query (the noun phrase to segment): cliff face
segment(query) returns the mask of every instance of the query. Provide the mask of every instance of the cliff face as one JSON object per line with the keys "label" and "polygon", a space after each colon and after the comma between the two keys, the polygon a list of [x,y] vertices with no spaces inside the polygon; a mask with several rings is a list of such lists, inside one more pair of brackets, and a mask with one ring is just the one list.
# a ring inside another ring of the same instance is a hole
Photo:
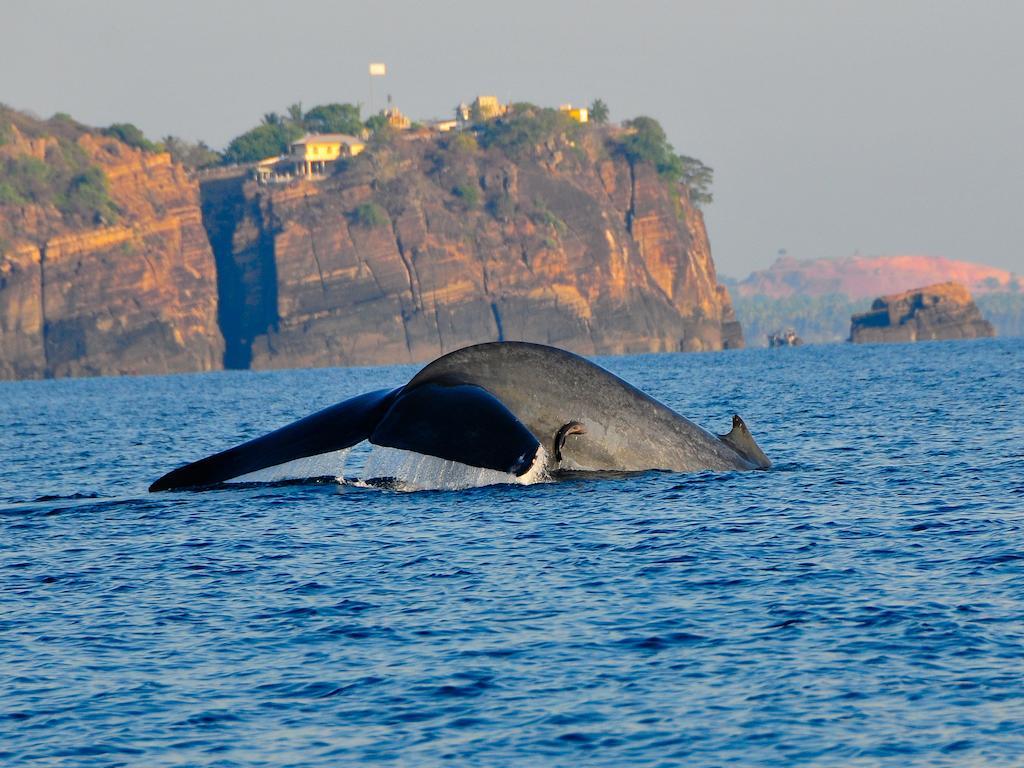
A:
{"label": "cliff face", "polygon": [[237,170],[204,174],[201,188],[165,153],[144,151],[61,117],[42,122],[0,107],[0,378],[168,372],[232,368],[376,364],[422,361],[467,344],[498,339],[534,340],[588,353],[709,350],[743,346],[726,289],[718,284],[701,215],[683,188],[670,185],[646,162],[630,162],[614,146],[615,129],[594,128],[491,149],[480,147],[475,136],[402,133],[342,165],[329,177],[258,186]]}
{"label": "cliff face", "polygon": [[[56,156],[73,156],[84,172],[71,180],[70,191],[89,170],[98,168],[105,176],[112,212],[87,214],[38,196],[30,199],[14,193],[10,184],[0,202],[0,379],[207,370],[220,367],[224,346],[216,321],[217,296],[213,255],[202,224],[197,187],[167,154],[142,152],[115,140],[75,129],[71,136],[28,135],[13,124],[6,127],[5,141],[0,148],[0,161],[23,172],[51,173]],[[45,135],[45,123],[36,128]]]}
{"label": "cliff face", "polygon": [[701,214],[682,191],[675,195],[648,165],[635,165],[607,150],[597,131],[574,144],[553,141],[514,161],[499,151],[481,149],[471,140],[402,135],[388,147],[357,157],[341,172],[326,179],[260,187],[228,180],[204,183],[204,214],[220,267],[222,308],[236,320],[225,327],[229,365],[263,368],[423,361],[469,343],[516,338],[554,344],[586,354],[719,349],[743,345],[726,290],[718,285]]}
{"label": "cliff face", "polygon": [[951,282],[882,297],[873,302],[871,311],[852,316],[850,340],[856,343],[889,342],[909,342],[925,340],[967,339],[993,337],[995,333],[992,325],[982,317],[969,292],[964,286]]}

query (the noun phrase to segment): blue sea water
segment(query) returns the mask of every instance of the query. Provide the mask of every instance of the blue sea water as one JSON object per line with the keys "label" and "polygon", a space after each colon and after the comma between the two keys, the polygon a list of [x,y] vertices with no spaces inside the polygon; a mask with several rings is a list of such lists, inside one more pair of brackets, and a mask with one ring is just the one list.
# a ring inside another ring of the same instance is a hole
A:
{"label": "blue sea water", "polygon": [[727,430],[732,412],[741,413],[776,466],[767,472],[680,475],[662,472],[545,484],[406,493],[348,485],[248,485],[199,493],[146,494],[147,483],[175,465],[238,442],[361,391],[403,383],[412,367],[0,383],[0,766],[673,765],[1024,765],[1024,341],[1013,339],[881,346],[828,346],[704,354],[604,358],[600,362],[714,432]]}

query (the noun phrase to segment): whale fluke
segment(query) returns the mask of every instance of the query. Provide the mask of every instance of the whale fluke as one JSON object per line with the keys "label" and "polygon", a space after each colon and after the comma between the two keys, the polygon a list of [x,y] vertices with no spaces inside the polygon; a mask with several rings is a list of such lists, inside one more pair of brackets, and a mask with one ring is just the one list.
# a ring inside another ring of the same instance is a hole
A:
{"label": "whale fluke", "polygon": [[401,390],[397,389],[370,392],[339,403],[261,437],[171,471],[154,482],[149,488],[150,492],[181,488],[210,486],[253,472],[294,460],[351,447],[369,437]]}
{"label": "whale fluke", "polygon": [[521,422],[494,396],[478,386],[435,382],[418,386],[401,395],[369,437],[371,444],[396,448],[520,476],[531,469],[540,443]]}

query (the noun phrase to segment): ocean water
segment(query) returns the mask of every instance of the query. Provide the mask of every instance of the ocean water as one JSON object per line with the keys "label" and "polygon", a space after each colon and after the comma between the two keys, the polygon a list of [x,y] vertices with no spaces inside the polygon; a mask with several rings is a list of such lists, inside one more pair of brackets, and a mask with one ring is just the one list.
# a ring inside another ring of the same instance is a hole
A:
{"label": "ocean water", "polygon": [[[673,765],[1024,765],[1024,340],[879,346],[841,345],[704,354],[604,358],[600,362],[710,430],[726,432],[732,412],[741,413],[775,465],[769,472],[634,475],[410,493],[349,484],[247,484],[212,491],[146,494],[147,483],[175,465],[236,443],[359,392],[403,383],[412,367],[0,383],[0,766]],[[344,470],[358,476],[358,450]]]}

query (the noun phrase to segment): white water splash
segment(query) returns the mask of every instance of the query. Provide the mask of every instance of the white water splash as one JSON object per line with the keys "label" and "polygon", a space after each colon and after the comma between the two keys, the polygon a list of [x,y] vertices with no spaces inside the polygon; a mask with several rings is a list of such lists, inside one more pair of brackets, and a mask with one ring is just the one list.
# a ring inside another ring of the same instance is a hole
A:
{"label": "white water splash", "polygon": [[371,481],[387,479],[392,488],[405,491],[424,490],[454,490],[498,484],[530,484],[545,480],[546,453],[540,448],[530,469],[521,476],[490,469],[476,467],[436,457],[398,449],[374,446],[361,473],[362,484],[377,484]]}
{"label": "white water splash", "polygon": [[358,459],[354,461],[349,480],[354,485],[365,487],[380,487],[382,479],[389,488],[405,491],[428,490],[455,490],[499,484],[531,484],[548,480],[546,469],[547,455],[542,446],[538,451],[533,463],[528,471],[521,476],[490,469],[476,467],[419,453],[362,443],[354,449],[346,449],[298,459],[232,478],[229,483],[268,483],[316,478],[333,477],[338,483],[345,483],[346,463],[353,453],[366,460],[360,468]]}
{"label": "white water splash", "polygon": [[352,449],[344,449],[302,458],[287,462],[233,478],[228,482],[275,482],[326,477],[333,477],[339,482],[344,481],[345,463]]}

